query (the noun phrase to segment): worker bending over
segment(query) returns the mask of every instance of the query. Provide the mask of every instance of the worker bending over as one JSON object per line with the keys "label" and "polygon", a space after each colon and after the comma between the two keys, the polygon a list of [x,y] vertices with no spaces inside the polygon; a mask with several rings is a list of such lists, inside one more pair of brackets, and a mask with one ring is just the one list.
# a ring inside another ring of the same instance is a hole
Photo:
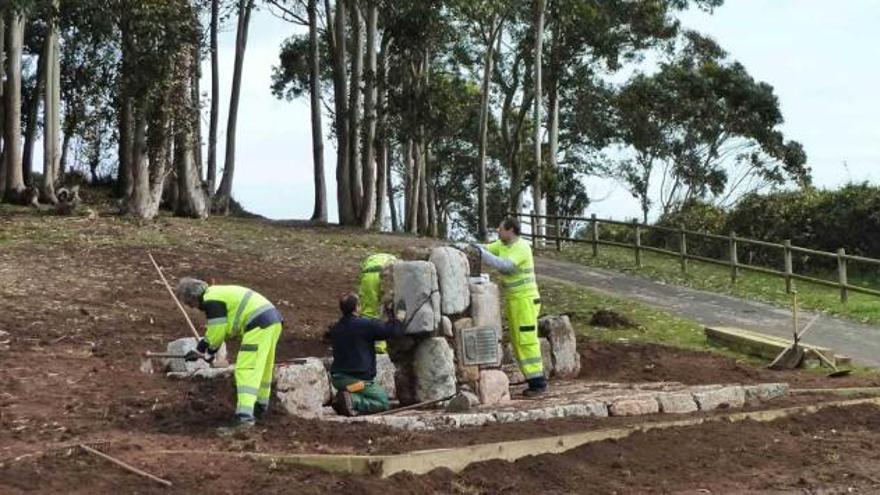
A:
{"label": "worker bending over", "polygon": [[[358,295],[361,305],[361,315],[368,318],[379,319],[381,316],[381,298],[382,292],[381,279],[383,269],[388,265],[397,261],[396,257],[390,254],[380,253],[368,256],[361,264],[361,271],[358,284]],[[387,352],[387,345],[385,341],[377,341],[375,345],[376,352],[383,354]]]}
{"label": "worker bending over", "polygon": [[339,414],[349,416],[375,413],[389,409],[389,399],[386,391],[379,385],[374,382],[376,374],[376,359],[375,342],[399,336],[404,333],[404,325],[394,314],[393,308],[386,308],[387,322],[360,316],[360,302],[357,295],[351,293],[343,296],[339,303],[342,316],[328,331],[326,337],[332,345],[333,353],[333,362],[331,368],[331,377],[333,385],[338,391],[333,403],[334,410]]}
{"label": "worker bending over", "polygon": [[268,409],[271,392],[276,346],[282,331],[283,316],[265,297],[250,289],[239,286],[210,286],[203,281],[192,278],[184,278],[178,283],[177,294],[182,302],[205,313],[207,321],[204,337],[198,342],[197,349],[187,354],[186,360],[193,361],[207,355],[206,360],[213,360],[213,356],[225,341],[232,338],[241,337],[241,343],[236,360],[234,373],[237,390],[237,407],[232,428],[221,429],[221,434],[251,427]]}
{"label": "worker bending over", "polygon": [[498,240],[485,246],[475,245],[481,252],[483,261],[500,272],[512,347],[520,368],[529,385],[524,396],[539,396],[547,391],[547,383],[543,369],[542,356],[538,334],[538,319],[541,307],[540,297],[535,277],[533,257],[529,244],[520,238],[520,223],[516,219],[508,218],[502,221],[497,230],[499,236]]}

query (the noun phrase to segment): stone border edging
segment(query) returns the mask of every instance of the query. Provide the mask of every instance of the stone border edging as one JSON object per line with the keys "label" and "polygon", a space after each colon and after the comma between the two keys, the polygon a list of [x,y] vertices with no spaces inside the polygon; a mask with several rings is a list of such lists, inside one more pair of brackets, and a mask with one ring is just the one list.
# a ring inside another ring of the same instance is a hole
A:
{"label": "stone border edging", "polygon": [[638,425],[530,439],[475,445],[471,446],[418,451],[401,454],[383,455],[315,454],[251,453],[220,451],[167,450],[148,452],[155,455],[219,455],[276,463],[280,462],[315,467],[326,471],[360,475],[374,475],[384,478],[403,472],[409,472],[416,475],[425,474],[434,469],[443,468],[458,472],[472,464],[492,460],[503,460],[511,462],[524,457],[546,454],[559,454],[586,444],[627,437],[634,433],[690,426],[723,421],[735,422],[747,420],[768,422],[802,413],[812,414],[829,407],[847,407],[868,404],[880,407],[880,397],[826,402],[812,405],[757,411],[731,413],[701,418],[645,423]]}

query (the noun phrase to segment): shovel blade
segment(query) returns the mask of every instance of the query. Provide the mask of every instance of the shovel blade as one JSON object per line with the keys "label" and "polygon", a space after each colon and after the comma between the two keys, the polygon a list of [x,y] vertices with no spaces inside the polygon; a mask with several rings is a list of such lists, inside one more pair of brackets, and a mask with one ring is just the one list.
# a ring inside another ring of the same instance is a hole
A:
{"label": "shovel blade", "polygon": [[783,350],[771,363],[767,368],[774,370],[789,370],[797,368],[800,366],[804,358],[804,351],[800,346],[794,345]]}

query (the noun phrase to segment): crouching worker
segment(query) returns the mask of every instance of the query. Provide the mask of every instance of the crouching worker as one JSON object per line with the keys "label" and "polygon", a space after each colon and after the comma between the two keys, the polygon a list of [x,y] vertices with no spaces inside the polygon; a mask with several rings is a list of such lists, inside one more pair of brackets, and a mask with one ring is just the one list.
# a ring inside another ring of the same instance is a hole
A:
{"label": "crouching worker", "polygon": [[332,345],[333,353],[333,362],[331,368],[331,377],[333,385],[338,391],[332,407],[338,414],[349,416],[374,413],[388,410],[390,406],[387,392],[379,385],[374,382],[376,374],[376,357],[375,342],[403,335],[404,325],[397,319],[392,308],[385,308],[386,322],[360,316],[360,301],[356,294],[346,294],[340,300],[341,319],[331,327],[326,336]]}
{"label": "crouching worker", "polygon": [[199,341],[197,349],[187,354],[186,360],[193,361],[203,357],[210,361],[225,341],[232,338],[241,337],[241,343],[236,360],[234,373],[237,391],[237,407],[233,424],[230,428],[220,429],[222,435],[251,427],[268,409],[271,392],[276,346],[282,330],[283,319],[281,314],[266,298],[252,290],[238,286],[210,286],[203,281],[192,278],[184,278],[178,283],[177,294],[181,301],[188,306],[199,309],[205,313],[207,321],[204,337]]}

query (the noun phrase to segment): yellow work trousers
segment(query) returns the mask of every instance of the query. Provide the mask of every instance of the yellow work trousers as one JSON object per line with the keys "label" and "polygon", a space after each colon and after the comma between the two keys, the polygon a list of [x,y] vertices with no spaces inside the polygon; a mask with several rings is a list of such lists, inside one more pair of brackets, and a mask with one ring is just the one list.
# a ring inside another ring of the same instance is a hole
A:
{"label": "yellow work trousers", "polygon": [[539,298],[533,297],[515,297],[506,300],[506,310],[510,332],[510,338],[514,353],[519,365],[520,369],[527,380],[544,377],[542,356],[538,332],[538,319],[541,307]]}
{"label": "yellow work trousers", "polygon": [[269,404],[274,367],[276,346],[282,330],[282,323],[277,323],[264,328],[256,328],[244,333],[236,362],[234,373],[237,391],[237,404],[236,415],[241,417],[254,418],[254,405],[258,403],[266,410]]}

